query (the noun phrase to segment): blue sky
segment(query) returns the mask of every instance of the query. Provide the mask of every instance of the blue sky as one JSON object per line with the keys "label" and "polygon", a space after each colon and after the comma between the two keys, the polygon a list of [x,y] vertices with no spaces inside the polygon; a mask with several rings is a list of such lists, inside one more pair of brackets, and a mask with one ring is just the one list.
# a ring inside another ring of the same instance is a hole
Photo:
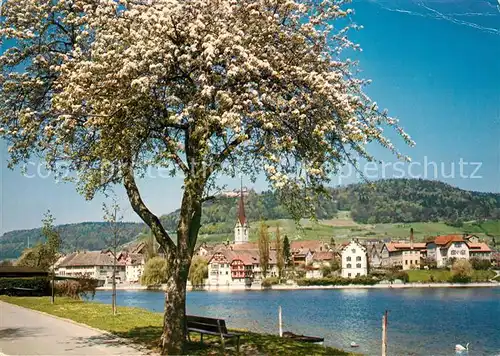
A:
{"label": "blue sky", "polygon": [[[420,1],[404,0],[355,0],[353,6],[356,12],[352,19],[365,28],[350,37],[362,46],[363,52],[358,55],[362,76],[374,80],[367,91],[379,104],[401,120],[402,125],[417,143],[416,147],[403,149],[414,161],[413,167],[403,166],[396,168],[394,156],[376,147],[371,151],[386,164],[385,172],[380,166],[375,169],[362,166],[362,170],[371,178],[401,175],[442,180],[465,189],[500,192],[500,9],[494,0],[426,0]],[[38,227],[44,211],[50,208],[59,223],[102,220],[102,196],[89,203],[77,194],[73,185],[54,182],[53,177],[41,178],[28,178],[6,168],[7,150],[4,141],[0,146],[1,187],[0,192],[0,233],[16,229]],[[140,186],[146,203],[157,214],[167,213],[178,208],[181,195],[179,178],[157,178],[140,181]],[[139,221],[125,199],[123,190],[117,190],[126,220]],[[347,168],[342,176],[333,177],[334,185],[354,182],[356,178]],[[236,188],[238,181],[222,177],[222,183]],[[258,180],[252,187],[261,190],[267,188],[264,180]],[[460,173],[460,161],[464,162]]]}

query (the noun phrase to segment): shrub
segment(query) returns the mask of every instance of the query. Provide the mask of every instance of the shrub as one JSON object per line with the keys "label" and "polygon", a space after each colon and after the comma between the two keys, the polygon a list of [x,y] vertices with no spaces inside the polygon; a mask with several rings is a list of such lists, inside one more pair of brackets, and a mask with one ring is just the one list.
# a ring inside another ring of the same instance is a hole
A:
{"label": "shrub", "polygon": [[470,262],[474,270],[486,270],[490,268],[491,267],[491,263],[489,260],[485,260],[477,258],[474,258],[470,259]]}
{"label": "shrub", "polygon": [[351,284],[362,285],[373,285],[378,283],[378,279],[374,278],[370,276],[361,276],[353,279],[338,277],[317,278],[311,279],[299,279],[296,283],[300,286],[318,286],[339,285],[347,285]]}
{"label": "shrub", "polygon": [[261,286],[267,288],[272,287],[270,286],[275,285],[279,284],[279,279],[276,277],[269,277],[264,279],[263,279],[261,283]]}
{"label": "shrub", "polygon": [[372,276],[358,276],[360,277],[355,277],[355,278],[351,280],[351,284],[364,285],[373,285],[378,283],[380,281]]}
{"label": "shrub", "polygon": [[400,270],[391,270],[391,272],[384,278],[386,278],[390,281],[399,280],[403,281],[403,283],[408,283],[409,281],[409,276],[407,272]]}
{"label": "shrub", "polygon": [[46,296],[51,295],[50,282],[47,278],[43,277],[43,278],[38,277],[36,278],[0,278],[0,294],[5,294],[13,296],[24,296],[28,295],[37,296]]}
{"label": "shrub", "polygon": [[330,267],[326,265],[325,265],[321,267],[322,277],[326,277],[330,275],[331,275],[332,271],[331,267]]}
{"label": "shrub", "polygon": [[470,282],[472,278],[473,270],[471,265],[469,261],[461,259],[454,262],[451,269],[452,273],[450,278],[450,282],[455,283],[466,283]]}
{"label": "shrub", "polygon": [[55,286],[55,291],[56,295],[69,297],[75,299],[79,299],[91,297],[93,299],[95,295],[98,284],[98,280],[84,277],[76,280],[68,280],[56,281]]}

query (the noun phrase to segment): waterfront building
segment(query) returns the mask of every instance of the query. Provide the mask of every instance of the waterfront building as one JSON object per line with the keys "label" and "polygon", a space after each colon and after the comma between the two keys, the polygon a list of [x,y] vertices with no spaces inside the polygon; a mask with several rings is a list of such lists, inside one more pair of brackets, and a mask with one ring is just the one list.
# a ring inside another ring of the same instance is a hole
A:
{"label": "waterfront building", "polygon": [[469,247],[463,235],[445,235],[441,236],[438,236],[432,241],[426,244],[428,259],[435,261],[438,268],[445,267],[449,264],[450,259],[465,259],[469,260],[470,256],[469,251]]}
{"label": "waterfront building", "polygon": [[381,255],[381,251],[385,243],[381,243],[377,242],[375,243],[367,244],[369,262],[369,266],[374,268],[378,268],[381,267],[382,261]]}
{"label": "waterfront building", "polygon": [[475,258],[483,260],[487,260],[491,262],[492,260],[493,251],[491,249],[486,243],[482,242],[472,243],[474,242],[467,242],[467,244],[469,248],[469,254],[470,258]]}
{"label": "waterfront building", "polygon": [[312,263],[313,259],[314,253],[319,252],[326,252],[331,250],[328,244],[322,241],[316,240],[291,240],[290,243],[290,250],[292,258],[294,265],[298,267],[308,265]]}
{"label": "waterfront building", "polygon": [[[94,278],[108,283],[112,283],[113,267],[113,257],[110,252],[102,251],[85,251],[83,252],[75,252],[68,255],[61,261],[55,270],[56,274],[60,276],[83,277]],[[126,266],[124,261],[118,260],[116,266],[116,281],[119,283],[126,280]]]}
{"label": "waterfront building", "polygon": [[141,277],[144,270],[145,260],[145,256],[141,254],[125,254],[121,259],[125,265],[125,277],[127,282],[132,283],[139,283]]}
{"label": "waterfront building", "polygon": [[366,247],[362,246],[356,239],[342,248],[341,252],[342,277],[347,278],[354,278],[360,276],[364,276],[368,274],[368,259]]}

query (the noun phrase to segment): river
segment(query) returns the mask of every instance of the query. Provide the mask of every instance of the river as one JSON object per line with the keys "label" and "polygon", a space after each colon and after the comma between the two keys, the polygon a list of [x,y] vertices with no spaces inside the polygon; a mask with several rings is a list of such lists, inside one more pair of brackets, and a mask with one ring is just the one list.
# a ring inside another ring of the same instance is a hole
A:
{"label": "river", "polygon": [[[455,355],[455,345],[470,343],[468,355],[500,355],[500,288],[418,288],[397,290],[319,290],[206,292],[189,292],[187,298],[187,310],[189,314],[216,317],[226,319],[228,327],[243,328],[254,331],[278,334],[278,306],[282,305],[284,330],[309,335],[324,337],[327,345],[349,350],[352,340],[361,346],[355,351],[368,355],[380,355],[381,323],[383,312],[388,309],[388,355]],[[118,305],[135,306],[162,313],[164,293],[151,291],[124,291],[118,290]],[[95,301],[111,303],[111,291],[97,291]]]}

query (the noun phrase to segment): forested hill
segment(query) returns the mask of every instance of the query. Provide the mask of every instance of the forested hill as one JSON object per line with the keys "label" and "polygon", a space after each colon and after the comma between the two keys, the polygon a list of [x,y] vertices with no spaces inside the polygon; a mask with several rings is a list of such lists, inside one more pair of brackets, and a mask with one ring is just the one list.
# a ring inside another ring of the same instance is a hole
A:
{"label": "forested hill", "polygon": [[431,222],[443,221],[459,227],[463,221],[490,219],[500,219],[500,193],[483,193],[463,190],[438,181],[407,179],[391,179],[378,181],[370,185],[366,184],[355,184],[333,192],[334,199],[338,200],[337,207],[342,210],[350,210],[352,218],[358,223]]}
{"label": "forested hill", "polygon": [[[353,220],[359,223],[390,223],[433,222],[442,221],[451,225],[460,226],[463,221],[490,219],[500,219],[500,193],[482,193],[463,190],[442,182],[437,181],[410,179],[389,179],[377,181],[371,184],[362,183],[329,190],[330,196],[323,198],[316,210],[317,219],[329,219],[335,216],[337,210],[350,210]],[[260,194],[251,191],[245,199],[246,214],[250,221],[282,219],[290,218],[286,208],[280,204],[276,195],[271,192],[264,192]],[[228,229],[233,229],[237,213],[237,198],[221,198],[204,206],[202,224],[226,223]],[[179,211],[162,216],[161,220],[167,229],[171,230],[175,229]],[[209,233],[210,226],[204,226],[203,233]]]}
{"label": "forested hill", "polygon": [[[376,182],[372,184],[357,184],[330,190],[331,196],[323,198],[315,211],[319,220],[334,218],[338,210],[350,210],[352,218],[359,223],[400,223],[440,221],[458,227],[465,221],[491,219],[500,219],[500,194],[490,193],[481,193],[462,190],[441,182],[423,180],[391,179]],[[90,222],[58,226],[63,240],[63,249],[67,251],[78,249],[98,250],[106,247],[106,238],[109,234],[109,227],[104,223]],[[237,215],[237,198],[221,197],[214,201],[204,204],[201,233],[208,235],[213,234],[231,234]],[[290,216],[284,206],[280,204],[276,195],[270,192],[257,193],[251,190],[245,198],[246,217],[252,222],[263,220],[288,219]],[[30,239],[31,246],[41,239],[40,229],[11,231],[0,237],[0,258],[18,258]],[[142,232],[147,232],[146,225],[138,223],[123,223],[124,242],[133,241]],[[175,211],[160,218],[167,230],[175,231],[179,212]]]}
{"label": "forested hill", "polygon": [[[62,250],[66,252],[79,249],[84,250],[96,250],[105,249],[107,240],[111,237],[109,224],[102,222],[84,222],[82,223],[59,225],[56,228],[60,234],[62,242]],[[28,245],[32,247],[38,242],[44,239],[41,233],[41,227],[36,229],[11,231],[6,233],[0,237],[0,260],[5,259],[18,258],[22,252]],[[138,223],[120,223],[120,229],[123,233],[122,243],[126,243],[135,240],[140,233],[147,231],[146,225]]]}

